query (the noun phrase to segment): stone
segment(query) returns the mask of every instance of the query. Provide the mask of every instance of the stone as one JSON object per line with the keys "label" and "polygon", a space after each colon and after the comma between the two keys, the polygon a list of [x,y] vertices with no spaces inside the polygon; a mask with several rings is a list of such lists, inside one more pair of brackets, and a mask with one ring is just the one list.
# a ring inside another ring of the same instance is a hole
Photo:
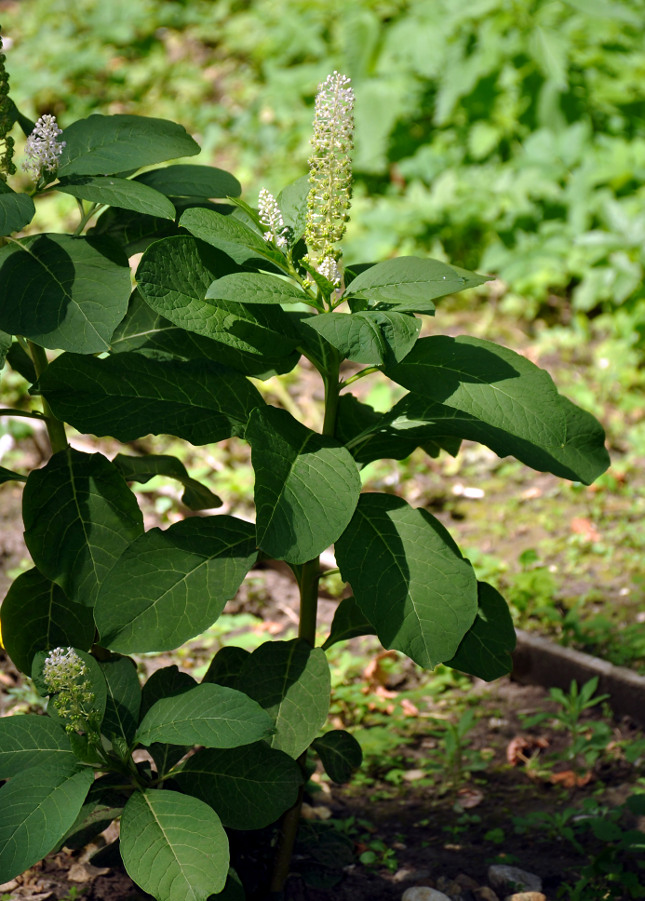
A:
{"label": "stone", "polygon": [[478,900],[479,901],[500,901],[497,895],[489,886],[482,886],[476,889],[475,889],[473,893]]}
{"label": "stone", "polygon": [[542,881],[540,877],[517,867],[500,864],[490,865],[488,872],[488,880],[494,889],[500,889],[510,893],[533,892],[541,893],[542,888]]}
{"label": "stone", "polygon": [[540,892],[535,892],[531,891],[529,892],[523,892],[515,893],[506,897],[503,901],[546,901],[546,896]]}
{"label": "stone", "polygon": [[452,901],[444,893],[432,888],[425,886],[416,886],[407,889],[402,896],[401,901]]}
{"label": "stone", "polygon": [[474,891],[479,887],[479,883],[475,879],[465,874],[461,873],[456,876],[454,881],[463,889]]}

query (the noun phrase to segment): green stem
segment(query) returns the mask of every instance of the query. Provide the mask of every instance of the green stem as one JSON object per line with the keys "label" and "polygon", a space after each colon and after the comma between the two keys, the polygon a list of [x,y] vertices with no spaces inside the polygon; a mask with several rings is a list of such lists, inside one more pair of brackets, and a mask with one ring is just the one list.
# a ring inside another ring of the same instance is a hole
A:
{"label": "green stem", "polygon": [[[43,414],[46,420],[46,425],[51,445],[52,455],[67,448],[68,444],[64,424],[53,415],[48,403],[44,397],[42,397]],[[47,367],[48,362],[45,349],[31,341],[28,341],[28,347],[31,358],[33,362],[37,377],[41,375]]]}
{"label": "green stem", "polygon": [[339,385],[339,390],[343,389],[362,378],[375,372],[381,372],[381,367],[374,365],[365,368],[347,379],[340,382]]}
{"label": "green stem", "polygon": [[[299,637],[314,647],[316,636],[318,589],[320,574],[320,559],[317,557],[294,569],[299,585],[300,601]],[[288,876],[299,825],[304,791],[301,786],[297,800],[293,807],[283,815],[270,886],[270,892],[277,895],[281,894]],[[335,434],[340,388],[339,373],[341,360],[337,356],[332,366],[322,373],[325,387],[325,409],[322,433],[331,437]],[[307,750],[297,759],[305,778]]]}
{"label": "green stem", "polygon": [[45,418],[43,414],[37,411],[26,411],[10,408],[0,408],[0,416],[24,417],[38,419],[43,419]]}

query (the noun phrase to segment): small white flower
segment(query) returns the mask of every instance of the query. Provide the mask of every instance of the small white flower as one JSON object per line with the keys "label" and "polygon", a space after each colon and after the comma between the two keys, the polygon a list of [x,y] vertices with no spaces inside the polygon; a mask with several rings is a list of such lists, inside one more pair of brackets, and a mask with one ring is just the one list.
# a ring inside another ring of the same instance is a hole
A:
{"label": "small white flower", "polygon": [[38,119],[32,132],[28,137],[25,147],[26,158],[23,164],[23,169],[33,174],[35,178],[40,178],[44,172],[54,172],[58,169],[59,158],[67,142],[59,142],[58,138],[62,131],[53,115],[45,114]]}
{"label": "small white flower", "polygon": [[258,206],[258,210],[261,224],[267,228],[263,236],[265,241],[274,243],[281,249],[287,248],[288,243],[287,238],[288,228],[285,224],[280,209],[274,196],[267,190],[262,188],[259,195]]}
{"label": "small white flower", "polygon": [[68,732],[81,731],[92,731],[94,714],[95,696],[88,678],[88,667],[72,647],[59,647],[52,650],[44,660],[42,676],[49,693],[54,696],[53,703],[59,715],[68,721],[66,728]]}
{"label": "small white flower", "polygon": [[317,268],[318,272],[334,285],[339,285],[341,281],[341,274],[337,262],[333,256],[326,256],[322,261]]}

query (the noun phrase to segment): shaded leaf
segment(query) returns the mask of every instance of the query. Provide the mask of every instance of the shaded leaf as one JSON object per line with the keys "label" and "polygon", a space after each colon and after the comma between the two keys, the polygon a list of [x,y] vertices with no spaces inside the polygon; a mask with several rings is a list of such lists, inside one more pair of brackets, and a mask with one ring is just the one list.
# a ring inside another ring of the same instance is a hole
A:
{"label": "shaded leaf", "polygon": [[243,435],[251,409],[264,403],[258,391],[244,376],[206,360],[182,361],[151,360],[138,354],[124,353],[102,359],[68,354],[61,355],[48,366],[37,384],[56,416],[84,433],[112,436],[125,443],[148,434],[173,434],[196,445],[214,443],[232,435]]}
{"label": "shaded leaf", "polygon": [[140,716],[141,720],[151,707],[161,698],[172,697],[182,694],[194,687],[198,684],[194,678],[187,673],[179,670],[175,664],[154,671],[145,683],[142,689]]}
{"label": "shaded leaf", "polygon": [[237,197],[241,192],[241,186],[238,180],[227,171],[211,166],[187,164],[175,164],[166,167],[154,169],[136,176],[135,180],[156,190],[170,197],[197,197],[214,198]]}
{"label": "shaded leaf", "polygon": [[515,647],[516,638],[512,620],[506,601],[497,590],[487,583],[478,582],[478,610],[474,623],[465,635],[454,656],[444,664],[487,681],[491,681],[509,673],[512,668],[511,654]]}
{"label": "shaded leaf", "polygon": [[23,517],[25,529],[25,541],[37,567],[44,576],[60,585],[68,598],[86,606],[92,606],[105,576],[125,549],[143,530],[143,519],[135,498],[116,468],[101,454],[87,454],[68,448],[53,455],[45,467],[30,474],[23,492]]}
{"label": "shaded leaf", "polygon": [[2,622],[2,641],[7,652],[18,669],[27,674],[31,673],[33,657],[37,651],[69,646],[89,650],[94,640],[95,628],[91,610],[87,607],[70,601],[59,586],[45,577],[35,568],[23,573],[14,580],[0,608],[0,618]]}
{"label": "shaded leaf", "polygon": [[15,192],[11,189],[0,192],[0,236],[7,236],[22,229],[30,223],[35,214],[35,206],[32,199],[28,194]]}
{"label": "shaded leaf", "polygon": [[356,465],[348,451],[338,442],[309,430],[285,411],[267,406],[253,410],[245,435],[252,448],[252,463],[255,474],[255,493],[257,540],[261,549],[270,556],[293,563],[303,563],[316,557],[342,533],[354,512],[360,491],[360,479]]}
{"label": "shaded leaf", "polygon": [[374,628],[360,608],[354,597],[349,597],[342,600],[335,611],[329,636],[321,646],[325,651],[338,642],[347,640],[358,636],[375,634]]}
{"label": "shaded leaf", "polygon": [[0,717],[0,779],[7,779],[34,767],[51,772],[70,773],[76,770],[77,760],[71,750],[68,737],[61,725],[48,717],[32,714]]}
{"label": "shaded leaf", "polygon": [[3,303],[0,312],[0,328],[12,334],[22,335],[45,347],[87,354],[105,351],[113,331],[126,312],[131,288],[128,261],[122,250],[109,239],[102,237],[77,237],[55,234],[43,234],[26,238],[0,248],[0,276],[3,286]]}
{"label": "shaded leaf", "polygon": [[215,508],[222,505],[221,499],[202,484],[189,476],[184,466],[179,459],[170,455],[159,455],[149,454],[140,458],[118,453],[113,462],[128,482],[134,481],[145,484],[156,476],[165,476],[179,481],[186,488],[182,497],[182,502],[191,509],[196,510]]}
{"label": "shaded leaf", "polygon": [[477,611],[477,582],[471,566],[443,526],[425,510],[412,508],[401,499],[391,495],[368,493],[361,496],[356,512],[347,529],[335,545],[336,558],[343,578],[351,584],[355,598],[363,613],[372,624],[384,647],[402,651],[419,665],[431,668],[454,655],[461,641],[473,622]]}
{"label": "shaded leaf", "polygon": [[260,829],[274,822],[295,803],[303,779],[300,767],[291,757],[281,751],[268,747],[265,742],[259,742],[239,748],[200,750],[188,759],[174,778],[181,790],[205,801],[215,809],[225,826],[241,830]]}
{"label": "shaded leaf", "polygon": [[235,595],[244,577],[257,558],[254,526],[231,516],[223,516],[193,517],[174,524],[164,531],[155,528],[142,535],[128,547],[103,581],[95,608],[95,618],[103,646],[124,653],[139,653],[174,649],[210,626],[220,614],[226,602]]}
{"label": "shaded leaf", "polygon": [[344,730],[331,730],[313,741],[312,747],[319,755],[325,771],[334,782],[341,784],[348,782],[356,770],[362,765],[362,751],[358,742],[351,734]]}
{"label": "shaded leaf", "polygon": [[316,330],[339,351],[342,357],[362,364],[380,364],[402,360],[409,352],[416,342],[421,326],[421,320],[409,315],[397,312],[367,311],[347,314],[343,313],[328,313],[311,317],[305,320],[305,324]]}
{"label": "shaded leaf", "polygon": [[264,643],[250,655],[243,667],[239,677],[238,688],[259,702],[271,716],[275,723],[275,731],[270,740],[271,746],[296,758],[307,748],[324,723],[328,713],[330,697],[330,680],[329,667],[323,650],[319,648],[312,648],[304,639],[295,639],[288,641],[273,641]]}
{"label": "shaded leaf", "polygon": [[235,688],[240,673],[247,659],[250,655],[250,652],[242,648],[234,646],[225,646],[220,648],[213,658],[202,680],[204,682],[209,682]]}
{"label": "shaded leaf", "polygon": [[124,739],[127,744],[131,743],[137,728],[141,703],[141,690],[135,662],[131,658],[113,654],[107,661],[98,661],[107,685],[107,701],[102,726],[102,733],[108,737],[116,736]]}

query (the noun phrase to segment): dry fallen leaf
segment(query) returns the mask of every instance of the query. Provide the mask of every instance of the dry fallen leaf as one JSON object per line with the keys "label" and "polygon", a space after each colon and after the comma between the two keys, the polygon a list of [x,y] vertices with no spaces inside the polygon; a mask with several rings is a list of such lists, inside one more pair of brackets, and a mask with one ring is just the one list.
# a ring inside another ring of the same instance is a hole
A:
{"label": "dry fallen leaf", "polygon": [[530,759],[538,754],[540,750],[547,748],[549,744],[548,740],[544,737],[532,736],[517,736],[509,742],[506,752],[507,762],[512,766],[516,766],[522,763],[527,763]]}
{"label": "dry fallen leaf", "polygon": [[602,540],[602,537],[594,525],[589,519],[582,517],[574,517],[570,522],[570,526],[573,533],[581,535],[586,541],[593,542],[597,542]]}
{"label": "dry fallen leaf", "polygon": [[559,784],[566,788],[582,787],[588,784],[592,778],[592,774],[588,771],[582,775],[578,775],[572,770],[567,770],[552,774],[549,781],[553,784]]}

